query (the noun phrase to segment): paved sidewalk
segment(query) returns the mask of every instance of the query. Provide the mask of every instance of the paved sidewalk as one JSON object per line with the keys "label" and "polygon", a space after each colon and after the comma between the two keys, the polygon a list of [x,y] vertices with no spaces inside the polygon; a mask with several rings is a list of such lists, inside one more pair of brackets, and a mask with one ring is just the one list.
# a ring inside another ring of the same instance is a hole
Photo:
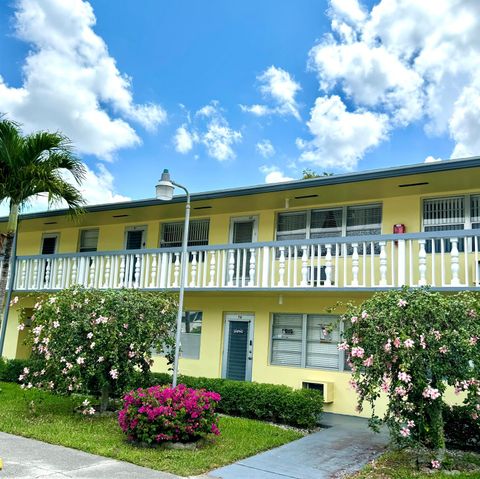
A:
{"label": "paved sidewalk", "polygon": [[277,448],[243,460],[231,465],[210,472],[208,477],[227,479],[324,479],[337,478],[356,471],[384,450],[388,442],[388,437],[386,433],[376,434],[369,430],[365,419],[338,415],[325,414],[322,422],[327,428],[298,440]]}
{"label": "paved sidewalk", "polygon": [[137,466],[129,463],[101,457],[65,447],[53,445],[30,439],[4,433],[0,433],[0,456],[3,460],[3,469],[0,473],[0,478],[45,479],[63,479],[67,478],[84,479],[179,479],[174,475]]}

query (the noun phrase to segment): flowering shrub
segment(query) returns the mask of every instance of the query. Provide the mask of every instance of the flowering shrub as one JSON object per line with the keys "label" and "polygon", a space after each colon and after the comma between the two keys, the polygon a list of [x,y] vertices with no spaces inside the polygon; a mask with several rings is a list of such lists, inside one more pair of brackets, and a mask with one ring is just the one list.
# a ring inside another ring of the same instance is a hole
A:
{"label": "flowering shrub", "polygon": [[[371,426],[378,427],[382,422],[387,424],[396,442],[412,445],[419,444],[436,449],[443,449],[445,445],[442,409],[444,394],[448,386],[454,387],[457,394],[463,394],[466,409],[474,421],[479,421],[480,399],[480,321],[478,317],[480,302],[478,295],[466,293],[448,296],[422,289],[404,289],[376,294],[358,307],[352,305],[343,319],[346,329],[343,342],[338,347],[347,353],[352,372],[352,384],[358,395],[358,407],[360,411],[365,400],[372,406]],[[387,411],[382,419],[375,414],[375,403],[381,393],[386,394],[388,401]]]}
{"label": "flowering shrub", "polygon": [[129,440],[150,444],[168,441],[183,442],[190,442],[210,433],[219,435],[218,422],[215,410],[221,398],[218,393],[188,388],[181,384],[174,388],[170,387],[154,386],[147,389],[140,388],[125,395],[123,399],[123,407],[119,414],[119,423],[122,430],[127,436]]}
{"label": "flowering shrub", "polygon": [[[129,386],[133,376],[139,371],[148,372],[151,364],[152,349],[162,350],[166,346],[171,346],[177,308],[176,297],[168,294],[139,292],[135,290],[103,290],[86,289],[77,286],[40,299],[35,304],[29,336],[32,347],[33,366],[24,368],[19,378],[25,388],[35,387],[48,389],[61,393],[78,393],[95,395],[102,398],[102,411],[107,407],[110,394],[120,396]],[[84,409],[90,413],[95,410],[89,405]],[[25,327],[21,322],[19,329]]]}

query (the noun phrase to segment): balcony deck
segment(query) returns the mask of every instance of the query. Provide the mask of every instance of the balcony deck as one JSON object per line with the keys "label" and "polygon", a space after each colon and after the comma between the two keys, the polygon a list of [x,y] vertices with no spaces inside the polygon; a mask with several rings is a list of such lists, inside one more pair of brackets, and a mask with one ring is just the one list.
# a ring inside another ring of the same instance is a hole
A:
{"label": "balcony deck", "polygon": [[[186,282],[186,288],[190,290],[295,291],[382,290],[406,285],[415,286],[431,285],[434,289],[449,290],[480,289],[479,240],[474,229],[425,233],[328,238],[282,242],[269,242],[189,247]],[[135,288],[147,290],[175,290],[179,288],[181,265],[181,252],[179,248],[162,248],[138,250],[106,251],[17,257],[14,290],[18,292],[31,291],[55,291],[77,284],[90,288]]]}

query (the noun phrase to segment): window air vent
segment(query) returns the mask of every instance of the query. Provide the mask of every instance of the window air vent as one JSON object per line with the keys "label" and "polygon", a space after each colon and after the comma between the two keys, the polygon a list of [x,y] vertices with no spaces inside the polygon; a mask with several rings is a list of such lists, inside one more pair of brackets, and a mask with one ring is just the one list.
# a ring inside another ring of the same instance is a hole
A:
{"label": "window air vent", "polygon": [[120,218],[127,217],[130,215],[126,214],[122,214],[118,215],[114,215],[111,217],[116,218]]}
{"label": "window air vent", "polygon": [[403,184],[397,185],[402,188],[405,187],[409,187],[418,186],[427,185],[430,183],[428,182],[417,182],[419,183]]}
{"label": "window air vent", "polygon": [[57,223],[56,221],[52,221],[50,222],[45,222],[44,225],[50,225],[57,224]]}
{"label": "window air vent", "polygon": [[210,209],[213,207],[211,206],[197,206],[199,207],[194,207],[195,210],[199,210]]}
{"label": "window air vent", "polygon": [[317,194],[310,194],[312,195],[308,195],[296,196],[293,198],[297,199],[301,199],[314,198],[320,196]]}

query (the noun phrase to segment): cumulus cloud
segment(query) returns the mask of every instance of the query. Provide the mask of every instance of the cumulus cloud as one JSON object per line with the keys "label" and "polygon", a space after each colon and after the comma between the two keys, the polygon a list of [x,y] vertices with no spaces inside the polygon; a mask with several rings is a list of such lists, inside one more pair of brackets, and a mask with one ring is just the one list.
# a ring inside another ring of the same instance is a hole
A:
{"label": "cumulus cloud", "polygon": [[267,158],[272,157],[275,153],[275,149],[270,140],[266,139],[264,139],[256,144],[256,150],[262,157]]}
{"label": "cumulus cloud", "polygon": [[193,149],[195,144],[200,143],[204,145],[209,156],[221,162],[235,158],[236,154],[233,148],[235,144],[239,143],[242,138],[241,132],[232,129],[223,114],[223,110],[217,101],[214,101],[209,104],[204,106],[195,113],[194,118],[177,129],[174,138],[174,142],[176,151],[183,154],[187,153]]}
{"label": "cumulus cloud", "polygon": [[265,183],[276,183],[290,181],[294,180],[294,178],[289,177],[284,174],[277,166],[273,165],[267,166],[269,165],[264,165],[259,168],[261,173],[265,175]]}
{"label": "cumulus cloud", "polygon": [[[480,28],[480,2],[453,2],[449,0],[381,0],[369,11],[357,0],[330,0],[331,31],[310,51],[308,65],[318,76],[321,95],[316,101],[308,125],[314,139],[298,141],[299,146],[308,150],[302,152],[302,159],[320,166],[330,166],[335,162],[322,153],[335,154],[328,146],[334,143],[348,154],[335,166],[340,169],[353,169],[368,149],[387,138],[388,131],[417,122],[423,122],[427,135],[449,135],[456,143],[451,155],[456,157],[480,154],[480,44],[477,33]],[[332,132],[341,116],[348,120],[350,134],[342,138]],[[355,118],[366,120],[374,129],[364,138],[353,131],[360,126]],[[336,100],[332,100],[339,93],[343,99],[344,107]],[[324,107],[330,102],[337,114]]]}
{"label": "cumulus cloud", "polygon": [[287,71],[272,65],[256,78],[260,84],[260,91],[267,104],[239,105],[243,111],[251,113],[258,116],[262,116],[274,114],[285,115],[291,115],[300,120],[300,116],[295,96],[301,88],[299,83],[297,83]]}
{"label": "cumulus cloud", "polygon": [[[85,179],[80,187],[66,170],[62,175],[65,180],[71,183],[80,190],[87,204],[98,204],[122,202],[131,200],[131,198],[117,193],[114,183],[114,178],[110,171],[101,163],[97,163],[95,170],[85,165],[86,171]],[[34,212],[47,210],[48,206],[48,200],[46,195],[42,194],[33,197],[23,212]],[[5,202],[0,205],[0,216],[4,216],[8,215],[8,204]],[[66,208],[66,203],[61,203],[53,206],[52,209]]]}
{"label": "cumulus cloud", "polygon": [[140,124],[148,130],[155,130],[158,125],[166,120],[166,112],[157,104],[136,104],[133,99],[131,78],[120,72],[104,41],[93,29],[96,21],[92,6],[84,0],[18,0],[15,5],[16,9],[14,23],[16,36],[30,45],[31,49],[22,67],[23,81],[21,86],[10,86],[0,75],[0,111],[23,124],[27,131],[42,129],[59,130],[71,138],[80,152],[95,155],[103,160],[109,160],[118,149],[138,145],[140,139],[131,122]]}
{"label": "cumulus cloud", "polygon": [[432,156],[428,156],[424,161],[426,163],[435,163],[441,161],[443,160],[440,158],[436,158]]}

